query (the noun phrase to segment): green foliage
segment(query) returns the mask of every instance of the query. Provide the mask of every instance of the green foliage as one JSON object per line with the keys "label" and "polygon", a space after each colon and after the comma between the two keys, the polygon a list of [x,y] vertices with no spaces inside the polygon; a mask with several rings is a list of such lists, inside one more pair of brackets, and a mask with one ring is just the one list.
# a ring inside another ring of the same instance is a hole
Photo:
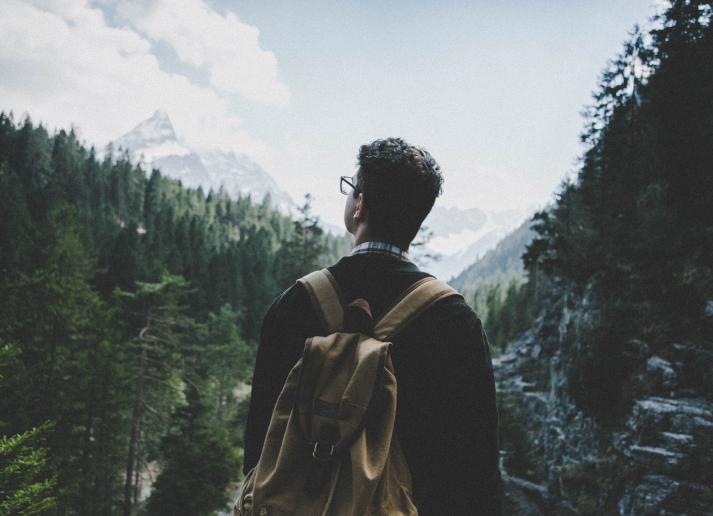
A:
{"label": "green foliage", "polygon": [[179,407],[173,415],[167,435],[162,439],[161,448],[163,460],[161,473],[155,482],[153,491],[147,505],[147,513],[153,515],[162,515],[167,514],[193,516],[206,515],[225,506],[227,501],[226,488],[229,481],[237,476],[239,463],[235,450],[231,448],[224,428],[209,424],[208,408],[195,387],[189,386],[186,392],[187,402],[185,406]]}
{"label": "green foliage", "polygon": [[124,496],[124,511],[128,512],[135,502],[133,490],[136,484],[134,476],[146,463],[153,449],[157,448],[161,430],[173,409],[180,400],[182,387],[181,374],[192,355],[198,352],[191,344],[202,329],[186,312],[186,299],[194,292],[184,279],[164,272],[159,282],[137,282],[135,292],[115,291],[115,295],[121,300],[125,312],[131,316],[128,320],[129,331],[136,336],[127,342],[132,357],[126,367],[132,373],[131,388],[132,409],[129,436],[129,447],[126,465]]}
{"label": "green foliage", "polygon": [[626,380],[646,358],[634,339],[623,341],[621,335],[633,335],[637,330],[631,326],[633,315],[627,307],[623,307],[615,300],[609,300],[596,322],[590,328],[582,327],[568,372],[568,378],[571,394],[578,405],[586,413],[597,417],[601,423],[608,424],[616,422],[617,418],[625,414],[629,405],[633,400],[632,394],[625,389]]}
{"label": "green foliage", "polygon": [[620,55],[610,62],[586,114],[587,122],[582,138],[588,146],[576,180],[563,183],[554,206],[535,215],[532,223],[537,235],[523,256],[527,270],[554,276],[579,292],[591,287],[602,304],[600,326],[591,328],[578,355],[572,377],[578,405],[601,418],[626,402],[625,383],[643,359],[630,343],[638,339],[649,343],[655,353],[670,340],[702,341],[710,337],[703,313],[706,302],[713,298],[713,219],[709,216],[713,200],[713,123],[713,104],[710,100],[713,89],[713,10],[709,1],[674,1],[656,23],[657,28],[647,35],[635,29]]}
{"label": "green foliage", "polygon": [[0,437],[0,514],[7,515],[30,515],[47,514],[56,506],[55,493],[56,478],[50,473],[50,469],[47,459],[47,450],[41,443],[43,435],[51,428],[51,424],[47,423],[22,433],[9,436]]}
{"label": "green foliage", "polygon": [[[55,424],[46,436],[50,463],[58,471],[57,488],[57,504],[89,504],[88,496],[108,489],[94,466],[113,462],[119,445],[112,430],[118,423],[117,404],[102,387],[112,379],[112,362],[115,356],[108,344],[114,337],[112,313],[90,285],[92,269],[90,258],[79,237],[73,210],[65,205],[48,212],[47,224],[35,233],[38,249],[22,267],[27,269],[27,273],[16,270],[2,286],[3,294],[0,304],[0,340],[13,343],[12,367],[3,372],[1,387],[0,412],[13,415],[3,430],[7,434],[19,433],[50,418]],[[93,486],[96,491],[81,491],[87,485]]]}
{"label": "green foliage", "polygon": [[[216,433],[229,448],[216,447],[227,457],[239,457],[245,415],[244,392],[251,373],[262,316],[270,302],[299,275],[338,257],[347,239],[323,234],[307,203],[301,219],[297,222],[271,209],[268,203],[254,204],[247,198],[231,199],[222,191],[191,190],[153,170],[149,175],[122,155],[116,159],[110,149],[103,160],[81,145],[72,131],[60,131],[52,135],[27,119],[18,124],[10,115],[0,114],[0,366],[0,436],[19,436],[49,419],[54,425],[42,433],[46,470],[57,473],[50,490],[57,514],[135,514],[144,503],[145,473],[150,463],[172,464],[171,446],[161,444],[172,428],[183,428],[175,419],[189,388],[197,388],[206,410],[195,410],[195,424]],[[213,444],[207,444],[204,460],[215,460]],[[231,465],[229,477],[234,480],[239,472]],[[50,476],[38,476],[37,485]]]}
{"label": "green foliage", "polygon": [[475,311],[481,318],[487,331],[493,353],[502,352],[512,340],[529,327],[539,312],[540,300],[538,296],[538,281],[529,279],[525,273],[521,256],[534,234],[530,227],[529,221],[525,221],[522,225],[506,237],[474,264],[460,274],[451,282],[453,286],[460,289]]}
{"label": "green foliage", "polygon": [[302,276],[318,268],[320,257],[323,251],[322,242],[323,231],[319,224],[319,218],[311,214],[311,205],[312,199],[310,194],[306,194],[304,204],[299,208],[300,218],[294,222],[294,230],[291,238],[282,247],[280,252],[281,262],[281,269],[279,273],[280,283],[284,285],[289,285]]}
{"label": "green foliage", "polygon": [[475,292],[471,304],[475,310],[480,316],[488,332],[488,337],[495,354],[504,350],[511,341],[531,325],[538,313],[538,301],[536,295],[535,282],[525,282],[514,280],[507,284],[484,285]]}
{"label": "green foliage", "polygon": [[239,330],[240,314],[229,305],[224,305],[218,313],[211,313],[206,324],[206,329],[200,352],[196,357],[197,382],[201,381],[203,395],[205,400],[211,402],[214,409],[215,423],[220,426],[229,426],[232,431],[242,433],[242,425],[234,426],[228,423],[238,410],[233,395],[233,391],[236,385],[244,385],[250,378],[255,360],[255,348],[249,345],[241,336]]}
{"label": "green foliage", "polygon": [[354,237],[345,231],[340,235],[333,235],[328,232],[324,232],[321,239],[322,243],[322,253],[319,258],[318,263],[318,267],[326,267],[335,263],[345,256],[349,254],[354,245]]}
{"label": "green foliage", "polygon": [[535,482],[542,482],[542,452],[532,444],[527,434],[528,421],[520,407],[519,397],[498,391],[497,396],[500,446],[504,453],[504,467],[509,474]]}
{"label": "green foliage", "polygon": [[624,490],[624,483],[628,467],[615,457],[604,457],[592,462],[585,462],[569,464],[562,467],[559,478],[563,489],[567,492],[570,497],[576,500],[576,509],[578,514],[587,515],[615,514],[619,512],[618,503]]}

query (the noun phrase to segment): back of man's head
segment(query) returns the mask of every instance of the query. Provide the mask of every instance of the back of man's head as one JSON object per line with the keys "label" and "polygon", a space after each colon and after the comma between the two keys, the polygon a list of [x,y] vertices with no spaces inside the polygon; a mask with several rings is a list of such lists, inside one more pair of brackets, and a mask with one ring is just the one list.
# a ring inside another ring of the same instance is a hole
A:
{"label": "back of man's head", "polygon": [[389,242],[407,246],[415,237],[422,223],[432,208],[436,198],[440,195],[443,181],[439,166],[433,157],[424,149],[410,145],[400,138],[385,138],[360,147],[358,159],[357,187],[364,195],[364,202],[369,212],[369,228],[373,234]]}

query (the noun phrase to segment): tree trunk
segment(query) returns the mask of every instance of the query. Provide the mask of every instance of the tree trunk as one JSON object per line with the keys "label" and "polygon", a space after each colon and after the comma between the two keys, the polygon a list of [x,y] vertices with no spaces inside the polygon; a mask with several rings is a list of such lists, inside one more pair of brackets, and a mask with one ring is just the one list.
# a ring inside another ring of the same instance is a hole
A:
{"label": "tree trunk", "polygon": [[90,502],[90,497],[96,490],[96,484],[91,472],[92,466],[90,458],[93,454],[89,451],[92,446],[91,438],[93,431],[94,409],[94,402],[93,397],[90,393],[90,400],[88,404],[88,413],[86,417],[85,429],[83,437],[82,453],[83,487],[80,500],[80,514],[90,514],[89,508],[93,506]]}
{"label": "tree trunk", "polygon": [[[140,360],[140,368],[137,383],[136,395],[132,413],[131,428],[124,489],[124,499],[123,516],[131,516],[132,502],[132,491],[134,468],[136,463],[137,449],[138,442],[141,430],[141,425],[144,407],[144,402],[143,397],[146,378],[147,358],[145,349],[142,344]],[[140,334],[143,335],[144,331]]]}

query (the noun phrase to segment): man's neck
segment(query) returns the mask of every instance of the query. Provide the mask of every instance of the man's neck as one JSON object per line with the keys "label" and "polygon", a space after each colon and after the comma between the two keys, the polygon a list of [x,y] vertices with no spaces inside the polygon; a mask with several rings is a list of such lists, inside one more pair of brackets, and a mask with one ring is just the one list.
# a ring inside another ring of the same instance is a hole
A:
{"label": "man's neck", "polygon": [[349,256],[364,255],[376,255],[387,256],[401,260],[405,262],[410,262],[410,258],[407,252],[403,251],[399,246],[387,242],[369,241],[355,246],[352,250]]}
{"label": "man's neck", "polygon": [[366,242],[384,242],[392,244],[400,247],[402,251],[407,252],[409,248],[409,244],[404,245],[400,243],[392,242],[388,240],[373,234],[369,231],[367,227],[361,226],[356,230],[355,237],[355,246],[359,245]]}

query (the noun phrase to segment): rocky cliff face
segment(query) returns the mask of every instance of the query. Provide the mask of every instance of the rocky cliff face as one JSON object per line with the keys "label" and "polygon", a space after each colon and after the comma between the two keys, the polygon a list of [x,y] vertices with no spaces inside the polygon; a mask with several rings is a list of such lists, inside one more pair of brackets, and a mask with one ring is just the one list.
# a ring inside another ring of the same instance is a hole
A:
{"label": "rocky cliff face", "polygon": [[[503,468],[506,484],[506,514],[654,514],[658,515],[713,514],[713,404],[710,394],[713,390],[713,342],[703,343],[673,342],[654,353],[646,343],[639,342],[640,365],[627,380],[627,390],[636,394],[624,413],[605,425],[598,419],[585,415],[571,396],[573,363],[583,351],[582,335],[599,317],[598,303],[590,291],[577,295],[562,289],[553,289],[542,314],[532,327],[508,347],[507,352],[493,359],[501,404],[501,422],[505,420]],[[513,445],[513,433],[522,432],[520,442]]]}

